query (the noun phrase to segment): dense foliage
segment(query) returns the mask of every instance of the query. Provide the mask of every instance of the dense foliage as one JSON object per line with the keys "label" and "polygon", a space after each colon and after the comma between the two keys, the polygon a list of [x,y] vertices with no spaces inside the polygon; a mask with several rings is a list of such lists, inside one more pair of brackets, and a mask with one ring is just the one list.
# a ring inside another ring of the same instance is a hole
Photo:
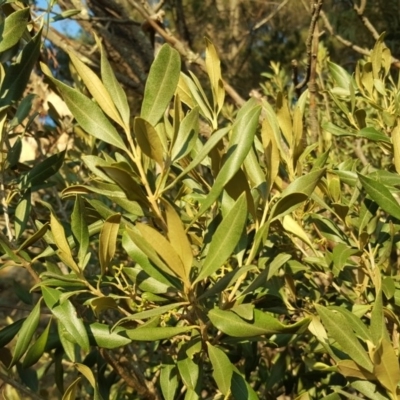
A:
{"label": "dense foliage", "polygon": [[[95,37],[100,57],[100,71],[94,71],[72,52],[68,53],[74,86],[64,84],[44,62],[39,64],[47,83],[60,95],[72,114],[65,117],[49,102],[48,115],[36,115],[31,108],[36,96],[29,92],[29,81],[41,57],[43,28],[32,31],[29,8],[15,8],[4,21],[0,50],[4,58],[0,76],[1,178],[2,230],[0,234],[1,270],[27,270],[30,276],[14,287],[21,302],[27,304],[20,319],[8,314],[0,331],[0,379],[8,384],[2,389],[6,398],[121,399],[274,399],[278,398],[317,399],[365,398],[374,400],[399,398],[400,371],[398,359],[400,290],[398,253],[400,210],[398,199],[400,165],[399,84],[397,71],[391,71],[392,55],[380,36],[369,56],[359,60],[353,74],[329,60],[325,46],[318,44],[318,130],[309,120],[314,108],[307,89],[298,98],[289,77],[275,62],[264,76],[263,95],[249,100],[238,110],[226,100],[217,50],[208,39],[204,45],[208,84],[204,88],[194,72],[181,72],[181,57],[168,43],[161,47],[147,77],[140,114],[132,116],[126,94],[115,77],[100,39]],[[33,121],[41,118],[46,131],[67,132],[73,141],[66,149],[49,148],[45,158],[30,166],[19,162],[24,136],[41,135]]]}

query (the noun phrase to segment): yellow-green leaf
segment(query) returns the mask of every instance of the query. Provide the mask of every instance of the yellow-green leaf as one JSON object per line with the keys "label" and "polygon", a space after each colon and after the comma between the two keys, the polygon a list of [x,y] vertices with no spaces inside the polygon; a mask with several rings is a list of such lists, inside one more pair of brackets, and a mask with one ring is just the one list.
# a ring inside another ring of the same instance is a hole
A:
{"label": "yellow-green leaf", "polygon": [[121,219],[121,214],[114,214],[107,218],[104,224],[100,233],[99,240],[99,258],[101,269],[101,274],[104,275],[107,271],[114,255],[116,250],[116,242]]}
{"label": "yellow-green leaf", "polygon": [[222,80],[220,62],[218,55],[215,48],[213,44],[210,40],[206,38],[206,53],[205,62],[207,71],[211,84],[214,102],[214,108],[216,113],[218,114],[222,108],[224,102],[225,92]]}
{"label": "yellow-green leaf", "polygon": [[116,122],[120,126],[124,127],[124,123],[121,118],[109,93],[98,76],[76,56],[72,52],[68,52],[69,56],[78,74],[83,81],[89,92],[100,107],[104,112],[107,115]]}
{"label": "yellow-green leaf", "polygon": [[162,258],[169,268],[172,271],[186,283],[188,283],[188,279],[185,268],[182,261],[176,251],[163,235],[162,235],[156,230],[148,225],[140,223],[137,223],[136,226],[139,231],[142,235],[144,239],[148,242],[161,258]]}
{"label": "yellow-green leaf", "polygon": [[137,141],[143,153],[149,157],[154,160],[162,167],[163,165],[163,146],[157,132],[153,126],[149,122],[142,118],[136,116],[134,123],[134,130]]}
{"label": "yellow-green leaf", "polygon": [[397,173],[400,174],[400,120],[398,120],[398,122],[394,129],[392,131],[391,135],[393,147],[394,164]]}
{"label": "yellow-green leaf", "polygon": [[72,254],[68,241],[65,234],[64,228],[53,213],[51,213],[50,227],[54,238],[55,243],[58,248],[58,252],[57,253],[61,260],[76,273],[80,272],[78,266],[74,260]]}

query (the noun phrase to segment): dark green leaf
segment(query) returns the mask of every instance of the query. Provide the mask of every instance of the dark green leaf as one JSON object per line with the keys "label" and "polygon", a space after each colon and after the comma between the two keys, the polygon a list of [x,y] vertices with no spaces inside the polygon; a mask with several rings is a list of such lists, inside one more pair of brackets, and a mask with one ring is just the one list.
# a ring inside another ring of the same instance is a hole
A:
{"label": "dark green leaf", "polygon": [[6,18],[0,26],[0,52],[3,52],[9,49],[19,42],[21,38],[27,27],[28,20],[30,15],[30,8],[25,8],[14,12]]}
{"label": "dark green leaf", "polygon": [[51,323],[51,319],[45,329],[33,345],[29,349],[26,354],[23,361],[22,365],[24,368],[28,368],[37,362],[42,356],[45,350],[48,339]]}

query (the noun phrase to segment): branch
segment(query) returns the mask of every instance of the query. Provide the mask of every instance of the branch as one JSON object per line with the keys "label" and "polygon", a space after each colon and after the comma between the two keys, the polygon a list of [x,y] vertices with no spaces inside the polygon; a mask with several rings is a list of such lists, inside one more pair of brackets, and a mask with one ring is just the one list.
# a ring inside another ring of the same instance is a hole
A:
{"label": "branch", "polygon": [[252,28],[248,34],[253,32],[257,30],[267,23],[284,7],[290,0],[284,0],[278,7],[267,16],[260,21]]}
{"label": "branch", "polygon": [[27,388],[20,383],[4,374],[0,371],[0,380],[13,387],[22,394],[24,394],[24,399],[26,395],[34,400],[45,400],[44,398],[38,395]]}
{"label": "branch", "polygon": [[366,0],[361,0],[359,7],[357,4],[353,3],[353,7],[361,21],[368,30],[372,35],[375,40],[378,40],[380,36],[378,32],[377,32],[375,28],[369,20],[364,14],[364,13],[366,6]]}
{"label": "branch", "polygon": [[311,20],[307,39],[306,44],[307,53],[307,57],[306,74],[304,78],[295,88],[297,92],[300,92],[306,85],[309,81],[311,72],[312,64],[313,52],[312,45],[317,22],[322,9],[323,0],[318,0],[317,2],[313,2],[312,7],[312,16]]}
{"label": "branch", "polygon": [[[141,15],[152,28],[169,44],[176,49],[185,60],[191,63],[196,65],[204,72],[206,72],[206,68],[204,60],[199,56],[201,55],[196,54],[183,43],[175,37],[170,34],[153,19],[145,9],[134,0],[129,0],[129,4],[131,4]],[[234,101],[238,106],[244,105],[245,101],[236,91],[233,87],[223,80],[223,84],[226,92]]]}
{"label": "branch", "polygon": [[[350,48],[356,52],[363,55],[368,56],[370,55],[371,50],[355,45],[354,43],[344,38],[340,35],[335,32],[327,17],[325,13],[321,9],[320,15],[327,31],[342,44]],[[393,66],[400,69],[400,60],[392,56],[391,62]]]}

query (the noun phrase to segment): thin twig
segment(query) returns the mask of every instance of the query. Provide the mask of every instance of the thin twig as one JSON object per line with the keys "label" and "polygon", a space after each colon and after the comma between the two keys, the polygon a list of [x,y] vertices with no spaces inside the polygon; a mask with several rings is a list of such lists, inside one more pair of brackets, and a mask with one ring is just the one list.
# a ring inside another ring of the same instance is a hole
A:
{"label": "thin twig", "polygon": [[309,81],[311,72],[313,54],[312,45],[317,22],[322,8],[323,0],[319,0],[316,2],[313,0],[312,9],[312,16],[311,20],[307,39],[306,44],[307,53],[307,57],[306,74],[303,80],[295,87],[296,91],[300,91],[306,86]]}
{"label": "thin twig", "polygon": [[380,36],[379,34],[368,18],[366,17],[364,13],[366,6],[367,1],[365,0],[361,0],[359,7],[356,3],[353,3],[353,7],[361,21],[367,29],[371,34],[375,40],[378,40]]}
{"label": "thin twig", "polygon": [[[169,33],[155,21],[152,17],[137,1],[133,0],[129,0],[129,4],[131,4],[142,16],[162,38],[179,52],[181,56],[187,60],[187,61],[197,65],[201,70],[205,72],[206,68],[204,60],[199,56],[201,55],[196,54],[183,43],[175,37]],[[225,81],[222,81],[226,92],[234,101],[238,106],[242,106],[246,101],[238,94],[234,88]]]}
{"label": "thin twig", "polygon": [[278,7],[267,16],[260,21],[251,29],[249,33],[251,33],[257,30],[267,23],[284,7],[290,0],[284,0]]}
{"label": "thin twig", "polygon": [[[354,44],[354,43],[344,38],[340,35],[335,32],[327,17],[325,13],[321,9],[320,15],[324,25],[326,29],[330,34],[332,36],[338,40],[341,43],[347,47],[348,47],[360,54],[367,56],[369,56],[371,51],[370,49],[363,48]],[[391,64],[397,68],[400,68],[400,60],[392,56],[391,63]]]}
{"label": "thin twig", "polygon": [[38,395],[27,388],[20,383],[4,374],[0,371],[0,380],[4,381],[7,384],[13,387],[22,394],[31,398],[34,400],[45,400],[44,398],[39,395]]}

